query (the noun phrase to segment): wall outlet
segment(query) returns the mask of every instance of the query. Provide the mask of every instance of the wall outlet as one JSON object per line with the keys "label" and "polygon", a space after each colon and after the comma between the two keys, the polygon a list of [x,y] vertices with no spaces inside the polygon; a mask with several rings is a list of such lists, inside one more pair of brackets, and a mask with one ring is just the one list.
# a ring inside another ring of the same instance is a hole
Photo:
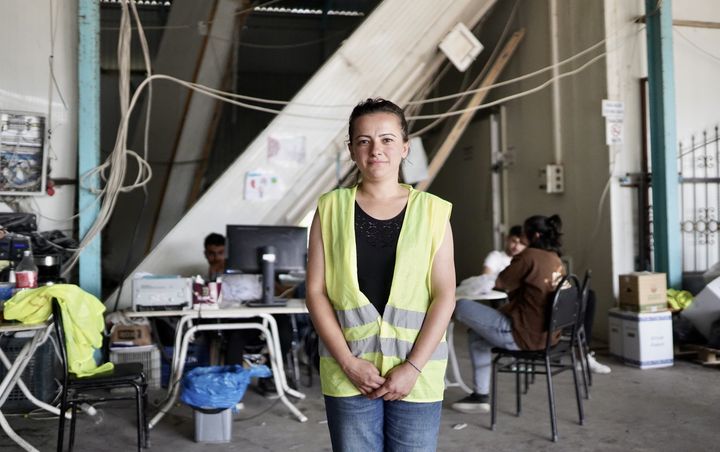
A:
{"label": "wall outlet", "polygon": [[549,164],[542,168],[539,171],[540,181],[539,188],[543,190],[547,193],[555,194],[564,192],[564,169],[562,165],[556,164]]}

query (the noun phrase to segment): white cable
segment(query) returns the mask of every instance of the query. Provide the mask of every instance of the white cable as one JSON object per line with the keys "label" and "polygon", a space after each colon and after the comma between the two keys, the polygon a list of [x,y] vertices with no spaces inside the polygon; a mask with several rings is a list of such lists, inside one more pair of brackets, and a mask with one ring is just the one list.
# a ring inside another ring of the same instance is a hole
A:
{"label": "white cable", "polygon": [[[149,164],[136,153],[127,149],[127,119],[131,112],[129,99],[131,30],[128,3],[133,4],[135,0],[121,0],[121,7],[122,11],[118,41],[119,83],[120,106],[123,120],[117,134],[115,147],[104,163],[81,176],[81,183],[91,177],[95,176],[102,177],[106,182],[104,188],[99,191],[98,198],[103,197],[97,217],[82,239],[77,250],[65,265],[62,275],[66,276],[76,263],[85,247],[104,229],[112,214],[119,194],[145,185],[152,175]],[[128,157],[134,158],[138,161],[139,170],[134,183],[128,186],[123,186],[124,179],[126,174]],[[143,52],[147,52],[147,47],[143,45]],[[136,92],[132,100],[138,100]],[[147,54],[144,61],[149,62]],[[108,174],[104,173],[108,169]]]}
{"label": "white cable", "polygon": [[407,118],[408,120],[413,119],[431,119],[442,118],[461,115],[467,112],[476,111],[497,105],[532,94],[539,91],[552,84],[554,81],[559,80],[578,73],[585,69],[602,58],[606,56],[607,52],[603,52],[576,69],[561,74],[557,77],[550,78],[545,82],[531,89],[518,93],[490,102],[473,107],[470,107],[459,110],[449,111],[445,113],[438,114],[420,115]]}
{"label": "white cable", "polygon": [[695,43],[686,36],[678,29],[672,29],[677,34],[690,45],[700,52],[704,54],[717,62],[720,62],[720,57],[704,49]]}
{"label": "white cable", "polygon": [[[517,77],[490,85],[443,96],[421,100],[408,101],[407,105],[419,105],[452,99],[474,93],[484,91],[518,82],[538,75],[571,62],[581,57],[603,45],[611,37],[606,37],[595,44],[557,63]],[[341,108],[345,109],[354,107],[354,104],[337,104],[333,105],[311,104],[250,96],[219,90],[190,82],[183,82],[191,84],[197,87],[202,87],[215,94],[243,100],[274,105],[306,107],[309,108]],[[279,110],[265,109],[261,107],[250,108],[244,104],[239,104],[237,105],[270,113],[279,113]],[[303,115],[312,118],[318,117]]]}
{"label": "white cable", "polygon": [[[515,16],[519,2],[519,0],[516,0],[508,16],[506,23],[494,48],[484,67],[470,85],[470,90],[473,90],[485,75],[489,67],[495,60],[506,38],[510,28],[510,25]],[[438,118],[421,129],[410,134],[410,138],[421,136],[431,130],[443,121],[446,118]],[[406,110],[407,115],[414,116],[416,107],[420,109],[421,105],[415,101],[410,101]],[[452,104],[448,110],[451,111],[458,107],[461,102],[465,99],[465,96],[461,96]],[[445,68],[449,68],[449,61]],[[411,123],[415,123],[414,119]]]}

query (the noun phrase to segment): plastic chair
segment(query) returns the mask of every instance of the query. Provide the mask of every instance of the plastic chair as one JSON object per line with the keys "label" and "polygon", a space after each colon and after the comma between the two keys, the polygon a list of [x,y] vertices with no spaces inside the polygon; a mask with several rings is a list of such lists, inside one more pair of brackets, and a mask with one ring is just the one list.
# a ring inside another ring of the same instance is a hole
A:
{"label": "plastic chair", "polygon": [[[497,354],[492,363],[492,375],[491,428],[495,431],[497,415],[497,381],[498,373],[514,373],[516,377],[516,404],[518,417],[521,411],[520,377],[523,372],[526,376],[529,368],[533,374],[545,374],[547,378],[547,386],[551,425],[552,440],[557,442],[558,436],[554,390],[552,376],[569,369],[573,374],[580,426],[584,424],[584,414],[576,366],[576,358],[575,354],[577,338],[576,331],[581,302],[581,297],[578,278],[572,274],[562,279],[552,297],[552,302],[548,304],[548,311],[545,331],[549,332],[545,348],[541,350],[509,350],[501,348],[493,348],[493,352]],[[553,345],[553,332],[557,332],[570,329],[571,333],[567,341],[562,340]],[[571,361],[570,365],[563,363],[563,358],[569,355]],[[501,358],[513,358],[510,362],[500,363]],[[540,370],[536,369],[536,365],[543,366]]]}
{"label": "plastic chair", "polygon": [[[69,373],[67,353],[61,307],[58,301],[53,298],[52,307],[54,323],[54,330],[58,339],[62,375],[61,376],[62,389],[57,446],[57,451],[62,452],[64,447],[65,414],[70,407],[71,411],[69,446],[69,450],[73,450],[75,435],[75,426],[77,415],[77,407],[83,403],[91,403],[115,400],[135,400],[137,416],[137,447],[138,451],[148,446],[148,425],[146,417],[147,399],[147,385],[142,363],[128,363],[116,364],[111,372],[85,377],[78,377]],[[110,389],[120,389],[129,388],[133,390],[131,394],[115,393],[110,393]]]}

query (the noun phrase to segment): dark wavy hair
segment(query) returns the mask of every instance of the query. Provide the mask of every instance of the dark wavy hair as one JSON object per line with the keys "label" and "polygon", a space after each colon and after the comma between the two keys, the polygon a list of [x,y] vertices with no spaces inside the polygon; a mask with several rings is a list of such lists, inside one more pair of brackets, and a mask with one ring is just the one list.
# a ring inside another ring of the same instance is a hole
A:
{"label": "dark wavy hair", "polygon": [[349,140],[352,141],[354,129],[354,124],[355,120],[362,116],[377,113],[389,113],[395,115],[400,122],[402,133],[402,138],[405,143],[409,140],[408,128],[408,124],[402,108],[387,99],[379,98],[368,98],[355,106],[351,113],[349,120]]}
{"label": "dark wavy hair", "polygon": [[562,243],[561,239],[562,233],[562,222],[559,215],[555,214],[549,217],[538,215],[533,216],[526,219],[523,225],[523,230],[531,248],[537,248],[549,251],[555,252],[558,256],[562,256]]}
{"label": "dark wavy hair", "polygon": [[510,228],[508,232],[507,237],[515,237],[522,238],[523,234],[522,235],[523,230],[521,225],[515,225]]}

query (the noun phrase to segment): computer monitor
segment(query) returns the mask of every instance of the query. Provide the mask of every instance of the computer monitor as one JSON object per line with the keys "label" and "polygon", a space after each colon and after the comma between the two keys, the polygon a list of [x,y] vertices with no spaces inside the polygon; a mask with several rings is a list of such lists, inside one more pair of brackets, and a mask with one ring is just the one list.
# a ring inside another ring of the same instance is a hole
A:
{"label": "computer monitor", "polygon": [[261,303],[248,303],[248,305],[276,305],[284,303],[273,298],[275,275],[279,273],[301,272],[305,270],[307,259],[307,228],[292,226],[242,225],[227,225],[226,232],[226,247],[228,255],[226,262],[226,273],[263,273],[263,298]]}

